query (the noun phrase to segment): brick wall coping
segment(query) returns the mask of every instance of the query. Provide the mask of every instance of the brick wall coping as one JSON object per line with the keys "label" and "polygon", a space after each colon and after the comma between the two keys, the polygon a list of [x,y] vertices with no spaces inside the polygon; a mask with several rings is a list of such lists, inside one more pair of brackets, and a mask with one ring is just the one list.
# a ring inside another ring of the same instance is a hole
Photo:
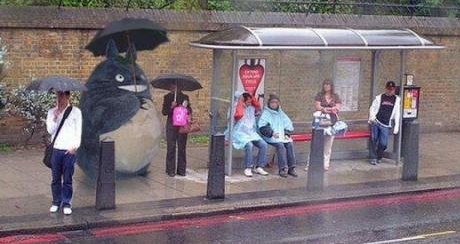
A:
{"label": "brick wall coping", "polygon": [[422,34],[444,36],[460,35],[460,20],[455,18],[414,17],[394,16],[348,15],[314,14],[261,12],[228,12],[206,11],[179,11],[146,9],[126,11],[122,9],[59,8],[55,7],[25,7],[3,6],[0,10],[0,28],[53,29],[100,29],[108,22],[126,17],[148,18],[161,24],[169,30],[192,31],[202,31],[206,32],[220,30],[229,26],[241,24],[251,26],[278,26],[293,27],[297,26],[326,27],[376,28],[410,28]]}

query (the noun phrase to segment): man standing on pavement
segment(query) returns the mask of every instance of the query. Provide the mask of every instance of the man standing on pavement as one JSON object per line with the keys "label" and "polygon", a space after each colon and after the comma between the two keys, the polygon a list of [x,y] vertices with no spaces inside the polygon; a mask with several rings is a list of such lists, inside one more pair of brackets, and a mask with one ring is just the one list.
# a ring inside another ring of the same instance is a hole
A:
{"label": "man standing on pavement", "polygon": [[[55,213],[62,207],[65,215],[72,214],[71,203],[73,191],[72,184],[72,180],[76,158],[76,152],[80,145],[82,129],[82,115],[80,110],[76,107],[71,106],[69,102],[70,96],[70,91],[57,91],[57,102],[56,106],[48,111],[46,122],[48,132],[53,137],[58,136],[54,142],[53,151],[51,159],[52,179],[51,187],[53,200],[50,212]],[[59,129],[60,125],[63,127]]]}
{"label": "man standing on pavement", "polygon": [[389,80],[386,84],[386,89],[385,93],[376,96],[370,108],[369,117],[369,123],[371,126],[371,139],[369,160],[370,158],[370,164],[375,165],[380,162],[383,157],[383,154],[387,146],[390,131],[393,127],[393,134],[398,134],[400,126],[400,117],[401,109],[399,96],[395,95],[396,87],[395,82]]}

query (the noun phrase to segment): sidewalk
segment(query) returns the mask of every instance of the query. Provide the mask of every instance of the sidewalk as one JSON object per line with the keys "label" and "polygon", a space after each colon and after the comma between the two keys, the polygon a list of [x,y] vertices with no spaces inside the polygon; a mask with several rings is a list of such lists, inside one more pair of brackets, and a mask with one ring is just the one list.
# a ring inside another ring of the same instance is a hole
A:
{"label": "sidewalk", "polygon": [[126,204],[119,204],[115,210],[96,211],[93,207],[83,207],[75,208],[72,216],[66,216],[59,214],[51,214],[44,211],[40,213],[22,216],[10,217],[0,217],[0,237],[11,235],[54,232],[59,231],[84,230],[88,229],[138,223],[210,216],[220,214],[227,214],[267,208],[275,208],[309,204],[342,201],[361,198],[367,198],[379,196],[402,195],[431,191],[451,189],[460,187],[460,175],[452,176],[435,177],[422,179],[417,182],[386,181],[332,186],[323,191],[317,192],[307,192],[304,188],[290,189],[282,191],[267,191],[251,193],[243,193],[228,195],[224,201],[209,201],[201,197],[195,197]]}
{"label": "sidewalk", "polygon": [[[206,177],[207,147],[189,147],[188,152],[189,169],[187,177],[170,178],[164,174],[164,149],[151,165],[150,172],[146,177],[125,178],[117,180],[116,198],[117,210],[98,212],[93,210],[95,199],[95,186],[77,167],[74,179],[74,198],[73,205],[76,213],[70,218],[54,217],[49,215],[48,210],[51,201],[50,194],[50,171],[41,165],[42,152],[38,150],[18,151],[0,154],[0,217],[0,231],[6,231],[5,223],[16,223],[16,225],[8,225],[9,230],[20,227],[21,219],[30,229],[35,220],[43,220],[62,225],[73,224],[81,221],[87,225],[91,215],[104,216],[109,213],[114,215],[118,221],[140,218],[142,214],[137,216],[124,211],[140,204],[143,208],[144,214],[148,213],[171,217],[182,212],[177,209],[165,212],[153,209],[162,204],[184,203],[188,201],[195,202],[183,211],[189,213],[212,212],[216,205],[202,200],[206,193]],[[391,161],[385,161],[377,166],[369,165],[365,160],[347,161],[333,161],[330,169],[326,174],[325,182],[329,189],[348,188],[351,195],[347,196],[346,193],[330,192],[326,200],[339,197],[352,197],[353,188],[361,187],[359,197],[374,194],[371,188],[364,186],[380,186],[380,193],[412,191],[423,183],[423,190],[433,188],[456,187],[460,173],[459,150],[460,133],[421,134],[419,182],[400,183],[401,165],[396,165]],[[277,204],[287,203],[295,196],[301,197],[303,202],[314,200],[317,193],[309,193],[305,191],[307,179],[303,164],[298,166],[300,177],[286,179],[278,177],[276,165],[271,171],[272,175],[265,177],[256,175],[252,178],[245,178],[239,170],[226,179],[226,189],[227,199],[219,205],[220,212],[226,209],[236,209],[239,201],[231,202],[237,196],[244,196],[242,206],[268,206],[273,203],[270,199],[277,199]],[[336,143],[335,147],[349,147],[350,142]],[[114,216],[105,220],[113,222]],[[454,175],[454,177],[444,177],[442,176]],[[384,185],[394,185],[389,188]],[[148,206],[152,206],[151,213]],[[299,147],[309,146],[306,144]]]}

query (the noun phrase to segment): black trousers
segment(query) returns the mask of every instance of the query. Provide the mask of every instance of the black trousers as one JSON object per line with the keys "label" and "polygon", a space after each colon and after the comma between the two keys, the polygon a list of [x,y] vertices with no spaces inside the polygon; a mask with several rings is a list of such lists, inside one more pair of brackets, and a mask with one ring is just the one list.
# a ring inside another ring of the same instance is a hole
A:
{"label": "black trousers", "polygon": [[[166,173],[169,175],[175,175],[176,173],[180,175],[186,175],[186,152],[187,134],[182,134],[178,132],[180,128],[172,126],[169,122],[166,127],[167,150],[166,161]],[[176,169],[176,146],[177,148],[177,172]]]}

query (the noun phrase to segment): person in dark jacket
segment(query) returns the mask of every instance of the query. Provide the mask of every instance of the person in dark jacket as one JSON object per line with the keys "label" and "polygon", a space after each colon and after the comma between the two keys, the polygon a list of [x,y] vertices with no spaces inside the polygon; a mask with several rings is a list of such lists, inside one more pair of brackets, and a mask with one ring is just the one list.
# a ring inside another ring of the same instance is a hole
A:
{"label": "person in dark jacket", "polygon": [[[166,129],[167,150],[166,159],[166,173],[173,178],[176,174],[182,176],[186,176],[186,152],[187,134],[183,134],[179,133],[179,127],[174,126],[172,121],[172,117],[173,111],[176,106],[182,105],[186,106],[191,117],[192,111],[188,96],[182,93],[181,89],[174,84],[170,85],[170,92],[164,96],[162,110],[162,115],[167,116]],[[176,167],[176,144],[178,149],[177,156],[177,170]]]}
{"label": "person in dark jacket", "polygon": [[398,134],[400,126],[401,100],[399,96],[395,95],[396,89],[396,84],[392,81],[387,81],[385,88],[385,93],[376,96],[369,110],[369,123],[371,126],[371,137],[369,163],[376,166],[382,159],[388,143],[388,138],[391,130],[393,127],[393,134]]}

